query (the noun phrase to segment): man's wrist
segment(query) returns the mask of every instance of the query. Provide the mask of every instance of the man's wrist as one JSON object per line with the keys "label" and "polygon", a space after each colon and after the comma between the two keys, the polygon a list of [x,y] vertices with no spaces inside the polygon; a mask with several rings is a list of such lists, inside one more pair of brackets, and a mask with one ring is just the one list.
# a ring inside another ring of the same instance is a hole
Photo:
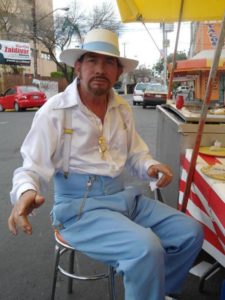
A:
{"label": "man's wrist", "polygon": [[20,197],[24,195],[26,192],[31,191],[35,192],[35,193],[37,192],[33,189],[29,189],[25,190],[25,191],[21,193]]}

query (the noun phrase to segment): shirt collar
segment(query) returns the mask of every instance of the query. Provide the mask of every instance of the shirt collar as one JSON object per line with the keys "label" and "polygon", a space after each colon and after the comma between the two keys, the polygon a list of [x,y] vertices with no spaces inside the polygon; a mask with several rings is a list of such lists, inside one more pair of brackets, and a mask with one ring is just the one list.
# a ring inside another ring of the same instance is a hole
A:
{"label": "shirt collar", "polygon": [[[64,91],[65,92],[60,93],[60,97],[59,101],[55,101],[55,105],[54,109],[59,109],[73,107],[77,106],[81,102],[79,93],[77,85],[78,83],[78,81],[76,77],[73,82],[69,85],[68,85]],[[109,106],[110,108],[118,106],[122,104],[122,105],[126,104],[123,102],[125,102],[123,98],[115,93],[113,90],[114,89],[111,89],[109,95]]]}
{"label": "shirt collar", "polygon": [[78,105],[78,99],[79,95],[77,87],[77,77],[71,84],[67,86],[65,90],[61,93],[59,95],[58,101],[55,102],[55,109],[59,109],[72,107]]}

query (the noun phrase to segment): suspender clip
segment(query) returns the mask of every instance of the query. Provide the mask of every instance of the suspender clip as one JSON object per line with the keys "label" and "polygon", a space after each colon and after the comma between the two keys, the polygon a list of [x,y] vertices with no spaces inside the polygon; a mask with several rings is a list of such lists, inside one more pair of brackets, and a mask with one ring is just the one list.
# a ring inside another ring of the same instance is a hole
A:
{"label": "suspender clip", "polygon": [[72,134],[73,133],[73,129],[67,128],[64,129],[64,134]]}

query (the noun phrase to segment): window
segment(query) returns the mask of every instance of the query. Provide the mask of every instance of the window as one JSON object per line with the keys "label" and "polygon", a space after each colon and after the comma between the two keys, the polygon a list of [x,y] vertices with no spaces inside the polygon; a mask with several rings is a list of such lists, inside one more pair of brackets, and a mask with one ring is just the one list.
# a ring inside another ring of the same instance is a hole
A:
{"label": "window", "polygon": [[42,50],[41,54],[41,58],[47,60],[51,60],[50,54],[47,52],[43,52]]}
{"label": "window", "polygon": [[12,88],[8,89],[5,93],[5,95],[12,95],[16,93],[16,89],[15,88]]}
{"label": "window", "polygon": [[21,92],[25,93],[34,92],[39,92],[39,89],[35,86],[20,86],[20,88]]}

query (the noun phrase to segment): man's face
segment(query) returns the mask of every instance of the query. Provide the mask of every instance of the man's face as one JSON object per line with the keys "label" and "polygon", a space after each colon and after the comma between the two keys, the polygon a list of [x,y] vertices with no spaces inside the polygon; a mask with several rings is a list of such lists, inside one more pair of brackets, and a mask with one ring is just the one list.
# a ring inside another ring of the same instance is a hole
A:
{"label": "man's face", "polygon": [[116,58],[109,56],[99,54],[91,53],[86,53],[81,61],[76,62],[75,67],[76,72],[80,79],[80,87],[86,92],[90,93],[95,96],[106,95],[118,79],[122,71],[122,67],[118,66],[118,62]]}

